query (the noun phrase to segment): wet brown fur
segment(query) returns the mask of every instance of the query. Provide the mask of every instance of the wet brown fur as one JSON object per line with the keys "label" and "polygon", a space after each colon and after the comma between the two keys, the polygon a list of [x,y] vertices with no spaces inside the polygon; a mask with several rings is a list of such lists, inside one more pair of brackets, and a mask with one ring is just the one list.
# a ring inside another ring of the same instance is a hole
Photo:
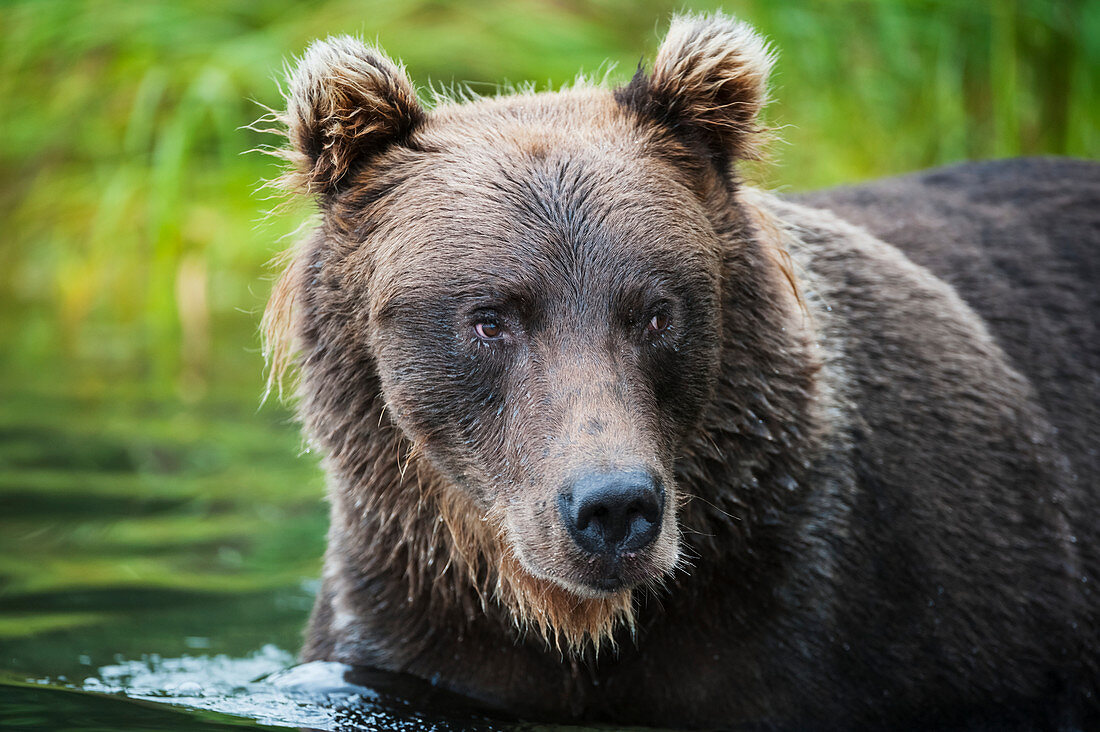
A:
{"label": "wet brown fur", "polygon": [[[409,673],[522,714],[678,726],[923,725],[1095,719],[1096,633],[1071,630],[1095,622],[1095,606],[1081,587],[1095,576],[1094,532],[1075,519],[1095,511],[1094,477],[1067,457],[1033,387],[960,295],[893,247],[829,214],[742,187],[733,165],[755,153],[772,54],[750,28],[722,16],[677,18],[650,71],[613,91],[583,82],[555,93],[524,93],[423,110],[400,66],[353,39],[328,39],[307,51],[291,81],[285,122],[292,168],[282,185],[315,196],[322,214],[318,229],[292,253],[263,319],[272,389],[292,365],[300,371],[298,414],[329,475],[332,518],[324,577],[302,656]],[[607,594],[590,589],[592,569],[561,527],[553,499],[581,468],[639,466],[658,475],[669,491],[658,541],[622,564],[627,587]],[[473,340],[465,308],[489,294],[516,339],[501,345]],[[617,320],[648,315],[657,291],[674,329],[650,340]],[[1073,179],[1086,190],[1093,168]]]}

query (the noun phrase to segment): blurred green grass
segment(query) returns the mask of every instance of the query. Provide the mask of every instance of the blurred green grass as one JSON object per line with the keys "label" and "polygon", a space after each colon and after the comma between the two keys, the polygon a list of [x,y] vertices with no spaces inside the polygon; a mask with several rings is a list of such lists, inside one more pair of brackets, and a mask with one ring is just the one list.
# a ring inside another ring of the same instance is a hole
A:
{"label": "blurred green grass", "polygon": [[[626,79],[643,56],[651,57],[669,17],[682,4],[663,0],[456,2],[452,0],[290,2],[71,2],[16,0],[0,5],[0,215],[5,227],[0,249],[0,356],[10,375],[61,358],[86,362],[91,370],[142,379],[188,396],[232,372],[243,389],[260,367],[251,333],[271,276],[266,264],[306,214],[305,209],[263,216],[272,203],[253,191],[278,170],[272,159],[242,152],[274,141],[242,127],[261,115],[260,104],[280,106],[276,80],[284,61],[326,33],[359,33],[405,61],[419,85],[466,83],[490,93],[500,81],[534,81],[540,88],[555,87],[583,71],[611,70],[612,79]],[[771,165],[754,169],[756,179],[767,186],[798,190],[898,173],[955,160],[1029,154],[1096,156],[1100,148],[1100,4],[1076,0],[746,0],[721,4],[725,10],[754,23],[781,51],[768,118],[781,132]],[[709,11],[720,4],[687,2],[682,7]]]}

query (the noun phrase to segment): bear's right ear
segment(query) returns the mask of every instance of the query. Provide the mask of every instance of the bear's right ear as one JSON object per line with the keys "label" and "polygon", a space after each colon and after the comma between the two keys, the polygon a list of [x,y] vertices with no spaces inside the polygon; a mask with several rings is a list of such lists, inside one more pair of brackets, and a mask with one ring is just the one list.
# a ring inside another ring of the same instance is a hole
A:
{"label": "bear's right ear", "polygon": [[285,153],[296,169],[287,176],[291,187],[299,187],[311,194],[326,194],[335,191],[353,164],[405,137],[425,118],[425,113],[403,68],[378,51],[351,37],[342,36],[314,42],[305,53],[290,78],[286,112],[283,117],[292,149]]}
{"label": "bear's right ear", "polygon": [[629,84],[617,90],[616,97],[621,104],[665,126],[674,133],[695,143],[723,170],[735,159],[755,157],[754,133],[760,130],[757,118],[767,99],[767,80],[774,62],[774,55],[763,38],[748,25],[720,13],[708,15],[683,15],[675,17],[659,49],[652,73],[648,76],[641,68]]}

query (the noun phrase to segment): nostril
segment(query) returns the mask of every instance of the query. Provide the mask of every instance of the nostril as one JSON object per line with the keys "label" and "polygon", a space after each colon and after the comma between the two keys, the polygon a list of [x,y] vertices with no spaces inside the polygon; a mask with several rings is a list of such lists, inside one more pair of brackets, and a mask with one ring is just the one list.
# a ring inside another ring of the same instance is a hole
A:
{"label": "nostril", "polygon": [[610,555],[625,551],[637,551],[652,542],[659,533],[664,501],[664,492],[659,480],[647,472],[637,471],[587,474],[579,479],[559,497],[559,506],[564,524],[571,536],[582,549],[591,553]]}
{"label": "nostril", "polygon": [[646,505],[637,500],[632,502],[627,508],[627,515],[632,518],[637,516],[652,521],[656,519],[654,508],[656,508],[655,504]]}
{"label": "nostril", "polygon": [[606,521],[609,515],[608,509],[602,505],[598,505],[591,514],[591,518],[598,522],[602,522]]}

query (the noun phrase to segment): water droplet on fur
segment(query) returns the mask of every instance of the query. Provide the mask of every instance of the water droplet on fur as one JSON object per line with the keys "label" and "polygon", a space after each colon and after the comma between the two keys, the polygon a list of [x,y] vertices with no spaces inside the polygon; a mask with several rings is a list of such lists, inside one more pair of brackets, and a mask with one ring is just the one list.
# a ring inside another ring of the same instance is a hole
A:
{"label": "water droplet on fur", "polygon": [[756,436],[771,441],[775,440],[772,433],[764,422],[758,418],[755,422],[751,422],[750,425],[751,432]]}

